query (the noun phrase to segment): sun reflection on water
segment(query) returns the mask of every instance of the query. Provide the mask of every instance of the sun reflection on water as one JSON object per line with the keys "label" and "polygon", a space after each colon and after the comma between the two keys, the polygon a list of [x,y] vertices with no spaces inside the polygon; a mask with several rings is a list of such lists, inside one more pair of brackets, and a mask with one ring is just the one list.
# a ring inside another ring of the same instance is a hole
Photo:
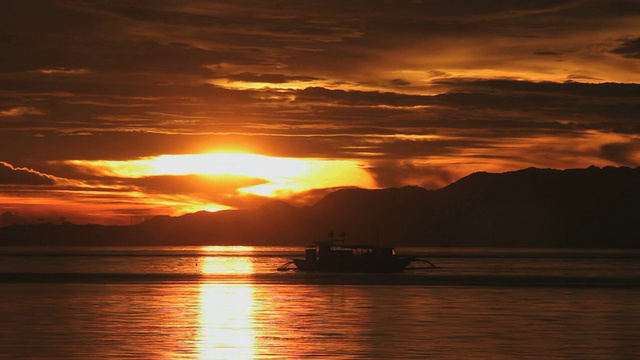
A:
{"label": "sun reflection on water", "polygon": [[252,252],[256,249],[252,246],[217,246],[204,246],[200,248],[204,252],[209,252],[214,253],[225,254],[241,252]]}
{"label": "sun reflection on water", "polygon": [[254,264],[249,255],[254,251],[254,248],[249,246],[205,246],[201,248],[204,256],[201,264],[200,273],[205,275],[228,274],[252,274],[254,271]]}
{"label": "sun reflection on water", "polygon": [[[251,359],[255,357],[256,332],[254,314],[255,306],[253,285],[246,283],[205,283],[200,285],[200,312],[198,338],[198,351],[201,359]],[[201,265],[201,273],[206,274],[251,274],[253,270],[253,264],[249,257],[225,256],[205,257]],[[207,249],[207,251],[218,252],[228,250],[228,249]],[[234,248],[235,251],[242,250]]]}

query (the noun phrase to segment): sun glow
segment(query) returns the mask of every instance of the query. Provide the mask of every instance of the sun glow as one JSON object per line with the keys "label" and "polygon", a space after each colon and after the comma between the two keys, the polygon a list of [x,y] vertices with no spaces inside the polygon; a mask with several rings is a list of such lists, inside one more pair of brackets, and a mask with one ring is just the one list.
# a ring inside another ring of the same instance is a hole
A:
{"label": "sun glow", "polygon": [[89,161],[75,160],[66,162],[81,169],[106,176],[136,178],[166,175],[202,175],[248,177],[262,180],[261,184],[238,188],[239,193],[259,195],[269,197],[280,196],[312,189],[340,186],[357,186],[367,188],[375,187],[374,181],[361,164],[351,160],[331,160],[327,159],[272,157],[263,155],[242,153],[210,153],[206,154],[164,155],[128,161]]}

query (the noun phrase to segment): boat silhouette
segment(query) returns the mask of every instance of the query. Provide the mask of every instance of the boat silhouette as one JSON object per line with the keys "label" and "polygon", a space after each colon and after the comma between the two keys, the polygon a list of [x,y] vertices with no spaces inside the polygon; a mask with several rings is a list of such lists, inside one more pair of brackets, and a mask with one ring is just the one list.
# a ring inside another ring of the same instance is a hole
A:
{"label": "boat silhouette", "polygon": [[305,248],[305,259],[295,258],[279,267],[277,271],[297,270],[307,272],[339,272],[386,273],[401,272],[407,269],[418,269],[411,263],[416,262],[427,263],[429,268],[436,267],[427,260],[406,256],[399,256],[393,247],[373,245],[346,245],[343,233],[338,239],[334,239],[331,232],[328,240],[317,242]]}

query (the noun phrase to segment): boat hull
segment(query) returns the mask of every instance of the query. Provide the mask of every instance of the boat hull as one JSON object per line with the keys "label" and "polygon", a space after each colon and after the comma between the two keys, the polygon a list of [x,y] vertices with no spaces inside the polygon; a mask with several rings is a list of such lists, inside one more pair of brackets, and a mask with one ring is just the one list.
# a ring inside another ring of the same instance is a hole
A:
{"label": "boat hull", "polygon": [[319,260],[293,259],[294,264],[298,270],[308,272],[327,272],[380,273],[387,273],[402,272],[411,262],[413,258],[397,257],[378,257],[380,258],[361,259],[357,260],[353,259],[349,259],[349,261],[343,261],[331,259],[329,260]]}

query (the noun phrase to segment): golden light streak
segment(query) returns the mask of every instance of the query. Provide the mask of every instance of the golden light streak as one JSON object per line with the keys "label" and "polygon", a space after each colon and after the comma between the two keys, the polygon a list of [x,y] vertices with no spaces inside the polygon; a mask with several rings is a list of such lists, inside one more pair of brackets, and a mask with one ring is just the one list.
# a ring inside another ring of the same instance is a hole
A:
{"label": "golden light streak", "polygon": [[200,359],[251,359],[255,358],[256,331],[254,327],[253,310],[254,303],[253,286],[245,284],[201,284],[200,289],[200,315],[199,319],[200,327],[197,340]]}
{"label": "golden light streak", "polygon": [[332,160],[326,159],[273,157],[255,154],[239,153],[211,153],[207,154],[164,155],[136,160],[124,161],[90,161],[76,160],[68,161],[69,164],[108,176],[136,178],[165,175],[194,175],[239,176],[263,179],[267,183],[238,189],[242,193],[252,194],[271,197],[318,188],[341,186],[357,186],[367,188],[375,187],[374,181],[359,162],[348,160]]}
{"label": "golden light streak", "polygon": [[[312,87],[320,87],[332,90],[346,90],[369,91],[378,91],[386,89],[394,89],[391,87],[387,87],[377,84],[373,85],[369,85],[358,82],[341,82],[338,87],[334,81],[321,80],[307,81],[290,81],[278,83],[276,82],[259,82],[237,81],[226,79],[216,79],[208,81],[209,84],[232,90],[301,90]],[[283,98],[292,99],[292,95],[283,95]]]}
{"label": "golden light streak", "polygon": [[[217,211],[231,209],[231,207],[229,206],[213,203],[193,197],[184,195],[180,196],[162,196],[154,195],[149,201],[150,206],[174,209],[171,213],[174,215],[180,215],[202,211],[216,212]],[[140,192],[138,196],[140,198],[149,198],[149,196]]]}
{"label": "golden light streak", "polygon": [[[255,355],[256,331],[254,323],[254,309],[255,305],[253,284],[243,284],[205,283],[200,286],[200,315],[199,320],[200,326],[197,339],[200,359],[253,359]],[[204,257],[200,268],[201,274],[250,274],[254,273],[253,264],[249,257],[227,256],[217,256],[215,257]],[[248,247],[212,247],[202,247],[205,252],[220,253],[239,251],[250,251]]]}
{"label": "golden light streak", "polygon": [[203,252],[212,255],[209,257],[203,257],[202,259],[200,272],[203,274],[252,274],[254,271],[254,265],[250,257],[244,256],[229,256],[232,255],[237,255],[237,253],[249,253],[253,251],[253,247],[243,246],[211,246],[202,248]]}
{"label": "golden light streak", "polygon": [[252,90],[269,89],[292,90],[301,90],[309,87],[322,86],[327,86],[327,82],[319,81],[310,82],[308,81],[292,81],[280,83],[260,82],[255,82],[235,81],[224,79],[220,79],[209,81],[209,84],[219,86],[223,88],[237,90]]}
{"label": "golden light streak", "polygon": [[218,253],[230,253],[245,252],[249,253],[254,251],[256,249],[252,246],[231,246],[227,245],[223,246],[217,246],[204,246],[200,249],[205,252]]}
{"label": "golden light streak", "polygon": [[44,112],[41,111],[34,107],[24,106],[20,106],[22,107],[17,107],[6,110],[0,111],[0,117],[16,117],[26,115],[44,115]]}
{"label": "golden light streak", "polygon": [[42,69],[36,70],[34,71],[41,74],[52,75],[82,75],[91,73],[91,71],[87,69],[81,69],[83,68],[78,69],[56,68],[54,69]]}

